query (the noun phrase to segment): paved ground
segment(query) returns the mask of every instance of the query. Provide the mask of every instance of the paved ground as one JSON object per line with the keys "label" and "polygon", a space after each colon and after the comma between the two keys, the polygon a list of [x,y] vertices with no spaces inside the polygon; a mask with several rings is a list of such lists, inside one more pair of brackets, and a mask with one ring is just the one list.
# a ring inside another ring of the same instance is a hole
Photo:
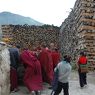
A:
{"label": "paved ground", "polygon": [[[77,72],[72,72],[70,79],[70,91],[69,89],[70,95],[95,95],[95,72],[89,72],[88,75],[87,79],[88,81],[88,86],[86,88],[82,89],[80,89],[78,80],[78,76]],[[10,95],[30,95],[27,89],[25,88],[27,87],[20,86],[19,88],[20,90],[19,91],[15,93],[11,93]],[[42,95],[50,95],[51,91],[52,90],[48,89],[49,85],[45,83],[43,84],[44,86],[44,88],[42,92],[41,91]],[[64,95],[62,93],[59,95]]]}

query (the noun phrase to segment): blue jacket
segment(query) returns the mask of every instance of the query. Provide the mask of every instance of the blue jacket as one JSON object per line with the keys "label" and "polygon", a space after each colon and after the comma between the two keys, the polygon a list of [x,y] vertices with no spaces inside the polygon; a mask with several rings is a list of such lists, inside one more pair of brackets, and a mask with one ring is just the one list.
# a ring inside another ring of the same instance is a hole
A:
{"label": "blue jacket", "polygon": [[16,69],[17,69],[19,62],[19,52],[17,48],[9,48],[10,56],[11,66]]}

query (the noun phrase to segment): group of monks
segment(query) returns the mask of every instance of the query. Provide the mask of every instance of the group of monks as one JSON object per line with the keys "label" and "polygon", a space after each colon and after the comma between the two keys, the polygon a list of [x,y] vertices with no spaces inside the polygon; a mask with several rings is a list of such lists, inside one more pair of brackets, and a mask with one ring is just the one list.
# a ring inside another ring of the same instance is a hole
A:
{"label": "group of monks", "polygon": [[25,69],[25,71],[23,79],[25,85],[28,89],[32,95],[35,95],[32,93],[36,93],[36,95],[38,95],[37,93],[43,89],[43,82],[49,83],[51,86],[52,80],[53,82],[54,73],[54,69],[60,60],[60,54],[54,43],[50,43],[50,46],[48,47],[44,44],[43,43],[41,44],[40,45],[35,47],[35,48],[31,50],[25,46],[20,50],[19,59],[20,60],[20,64],[23,64]]}

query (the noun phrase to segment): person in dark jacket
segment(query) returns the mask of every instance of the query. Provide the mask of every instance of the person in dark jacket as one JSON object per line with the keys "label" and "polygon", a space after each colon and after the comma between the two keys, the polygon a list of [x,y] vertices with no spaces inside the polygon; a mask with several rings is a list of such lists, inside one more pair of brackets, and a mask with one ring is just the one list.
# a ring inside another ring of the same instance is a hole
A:
{"label": "person in dark jacket", "polygon": [[10,56],[10,60],[11,62],[10,67],[11,65],[10,72],[10,79],[11,89],[10,87],[11,91],[15,91],[13,92],[18,91],[18,83],[17,70],[20,60],[19,62],[19,49],[15,46],[12,47],[9,48]]}

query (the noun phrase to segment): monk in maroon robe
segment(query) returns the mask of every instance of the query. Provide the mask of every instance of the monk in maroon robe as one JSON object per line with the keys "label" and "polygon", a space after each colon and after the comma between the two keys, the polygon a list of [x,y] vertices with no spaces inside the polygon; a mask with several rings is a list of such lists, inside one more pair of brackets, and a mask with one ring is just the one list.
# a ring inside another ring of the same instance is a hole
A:
{"label": "monk in maroon robe", "polygon": [[46,47],[42,46],[41,49],[42,50],[39,55],[38,57],[42,68],[42,73],[43,81],[49,83],[50,85],[53,79],[53,73],[54,75],[53,70],[53,65],[52,58],[51,54],[47,51],[48,50],[44,48]]}
{"label": "monk in maroon robe", "polygon": [[53,62],[53,69],[56,67],[60,60],[60,53],[58,51],[54,50],[55,51],[51,51],[51,54]]}
{"label": "monk in maroon robe", "polygon": [[53,62],[53,69],[56,67],[60,60],[60,54],[58,50],[58,45],[54,43],[50,43],[49,50],[48,50],[51,54]]}
{"label": "monk in maroon robe", "polygon": [[30,50],[24,50],[21,54],[20,56],[21,58],[22,63],[25,64],[26,70],[25,68],[24,82],[27,87],[28,88],[30,92],[35,91],[42,90],[42,79],[41,68],[40,63],[36,57],[34,56]]}

